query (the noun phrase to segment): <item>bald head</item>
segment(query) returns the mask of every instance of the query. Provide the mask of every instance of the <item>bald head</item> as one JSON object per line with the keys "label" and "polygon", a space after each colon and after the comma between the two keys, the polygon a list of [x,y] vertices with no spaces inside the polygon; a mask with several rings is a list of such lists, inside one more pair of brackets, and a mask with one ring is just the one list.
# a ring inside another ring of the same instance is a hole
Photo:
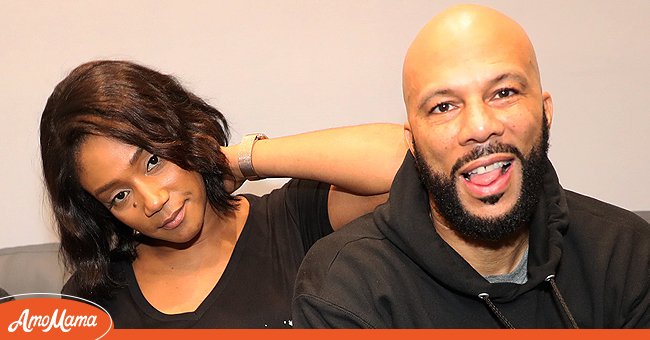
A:
{"label": "bald head", "polygon": [[[534,87],[541,91],[539,72],[534,49],[523,28],[512,19],[493,9],[476,5],[458,5],[449,8],[432,18],[417,35],[409,48],[404,62],[403,75],[403,85],[404,97],[409,113],[420,104],[422,92],[431,87],[445,88],[449,86],[462,85],[461,81],[470,81],[492,76],[491,72],[507,72],[516,71],[524,73]],[[466,75],[470,78],[457,79]],[[500,71],[494,67],[503,67]]]}

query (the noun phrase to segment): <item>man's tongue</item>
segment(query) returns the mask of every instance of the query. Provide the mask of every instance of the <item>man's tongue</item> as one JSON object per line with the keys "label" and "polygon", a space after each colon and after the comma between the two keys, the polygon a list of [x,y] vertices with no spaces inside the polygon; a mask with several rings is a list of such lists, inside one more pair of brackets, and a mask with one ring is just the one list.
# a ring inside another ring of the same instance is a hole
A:
{"label": "man's tongue", "polygon": [[499,168],[480,174],[474,174],[470,175],[469,181],[473,184],[477,185],[486,186],[494,182],[502,173],[502,170],[499,166]]}

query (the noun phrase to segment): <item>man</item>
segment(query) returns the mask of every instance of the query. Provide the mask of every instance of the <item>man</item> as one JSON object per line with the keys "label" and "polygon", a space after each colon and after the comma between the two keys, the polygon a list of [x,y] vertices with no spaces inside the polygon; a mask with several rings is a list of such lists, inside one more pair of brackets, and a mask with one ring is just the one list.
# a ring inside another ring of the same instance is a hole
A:
{"label": "man", "polygon": [[294,323],[297,327],[376,328],[489,328],[498,327],[547,328],[581,327],[594,328],[650,327],[650,225],[633,213],[563,189],[547,156],[549,128],[554,110],[550,94],[542,90],[535,52],[524,30],[515,21],[492,9],[473,5],[452,6],[431,20],[415,38],[404,60],[403,88],[408,117],[404,132],[411,147],[394,181],[387,204],[312,246],[299,271],[293,305]]}

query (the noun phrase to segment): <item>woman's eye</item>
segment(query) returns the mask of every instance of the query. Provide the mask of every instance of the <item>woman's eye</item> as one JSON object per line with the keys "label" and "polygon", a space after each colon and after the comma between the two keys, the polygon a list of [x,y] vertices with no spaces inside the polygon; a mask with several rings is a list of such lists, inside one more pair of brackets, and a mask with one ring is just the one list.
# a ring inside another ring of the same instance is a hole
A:
{"label": "woman's eye", "polygon": [[115,195],[111,201],[110,207],[111,205],[111,207],[120,203],[126,199],[128,195],[128,192],[126,191],[121,191]]}
{"label": "woman's eye", "polygon": [[451,103],[447,102],[443,102],[433,107],[430,111],[430,113],[444,113],[449,111],[453,109],[454,107]]}
{"label": "woman's eye", "polygon": [[497,99],[509,97],[516,94],[517,92],[516,90],[508,88],[504,89],[498,90],[495,96]]}
{"label": "woman's eye", "polygon": [[155,166],[159,164],[159,160],[158,156],[154,155],[153,155],[148,159],[147,164],[147,172],[151,171]]}

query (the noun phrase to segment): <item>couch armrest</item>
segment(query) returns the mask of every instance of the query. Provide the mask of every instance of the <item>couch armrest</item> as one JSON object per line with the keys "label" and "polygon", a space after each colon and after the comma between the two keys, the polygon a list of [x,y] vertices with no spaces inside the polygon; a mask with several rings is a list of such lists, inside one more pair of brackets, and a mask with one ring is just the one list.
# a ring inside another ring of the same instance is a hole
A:
{"label": "couch armrest", "polygon": [[59,258],[59,243],[47,243],[42,244],[22,246],[0,249],[0,286],[10,294],[35,293],[60,293],[62,287],[69,276]]}

